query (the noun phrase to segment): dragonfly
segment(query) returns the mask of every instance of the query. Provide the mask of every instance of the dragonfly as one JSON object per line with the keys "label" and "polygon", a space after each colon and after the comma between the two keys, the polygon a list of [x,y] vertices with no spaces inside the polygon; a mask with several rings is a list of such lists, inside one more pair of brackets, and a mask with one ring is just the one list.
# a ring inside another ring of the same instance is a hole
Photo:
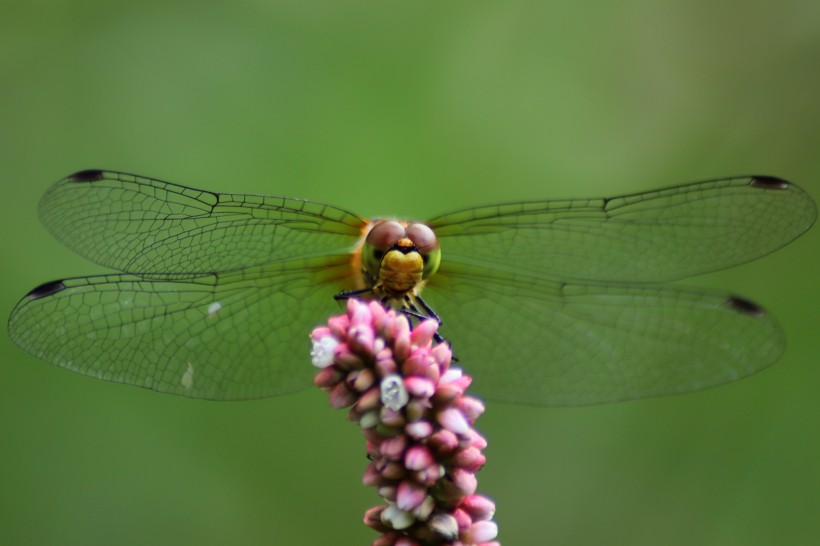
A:
{"label": "dragonfly", "polygon": [[[11,339],[27,352],[54,365],[105,380],[188,397],[221,400],[257,399],[296,392],[310,386],[313,374],[308,357],[308,333],[334,310],[334,295],[347,294],[379,298],[414,315],[442,317],[441,329],[464,368],[473,373],[475,390],[486,400],[541,406],[587,405],[690,392],[731,382],[770,366],[784,353],[785,335],[773,316],[752,300],[728,292],[667,284],[675,280],[734,266],[764,256],[794,240],[811,227],[818,213],[813,199],[795,184],[770,176],[742,176],[704,181],[606,198],[520,201],[466,208],[421,222],[370,220],[338,207],[292,198],[211,192],[121,172],[88,169],[61,179],[46,192],[39,205],[40,219],[55,237],[78,254],[119,273],[60,279],[39,285],[20,300],[7,323]],[[395,272],[386,263],[391,254],[401,262]]]}

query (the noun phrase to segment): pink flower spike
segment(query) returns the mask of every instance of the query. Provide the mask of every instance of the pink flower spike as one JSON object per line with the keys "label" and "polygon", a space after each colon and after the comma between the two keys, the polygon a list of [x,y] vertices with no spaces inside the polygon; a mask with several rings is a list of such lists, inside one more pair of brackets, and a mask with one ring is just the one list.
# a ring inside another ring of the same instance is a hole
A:
{"label": "pink flower spike", "polygon": [[498,531],[497,524],[492,521],[480,521],[475,523],[463,534],[462,539],[466,544],[478,544],[485,543],[494,539],[497,537]]}
{"label": "pink flower spike", "polygon": [[422,322],[414,327],[411,333],[411,345],[417,347],[428,347],[432,342],[433,337],[438,328],[438,322],[431,319],[422,321]]}
{"label": "pink flower spike", "polygon": [[437,343],[434,338],[439,325],[434,321],[421,322],[412,329],[407,318],[375,300],[364,304],[351,297],[347,302],[347,314],[329,319],[327,326],[316,328],[311,335],[314,364],[320,366],[313,381],[329,394],[329,403],[337,408],[348,407],[347,418],[361,427],[369,460],[362,482],[373,488],[388,503],[369,510],[364,517],[365,524],[381,534],[371,546],[500,546],[495,539],[497,528],[493,518],[495,507],[492,501],[475,494],[477,482],[475,473],[486,462],[482,451],[487,441],[471,427],[484,410],[483,402],[463,394],[473,379],[456,367],[450,367],[452,353],[446,343]]}

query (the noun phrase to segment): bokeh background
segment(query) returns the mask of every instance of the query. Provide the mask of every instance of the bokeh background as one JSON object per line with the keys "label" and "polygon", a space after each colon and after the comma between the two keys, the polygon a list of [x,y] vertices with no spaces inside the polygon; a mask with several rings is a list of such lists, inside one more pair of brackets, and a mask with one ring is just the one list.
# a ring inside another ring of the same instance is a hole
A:
{"label": "bokeh background", "polygon": [[[602,2],[484,1],[269,1],[199,2],[175,0],[133,2],[4,0],[0,5],[0,310],[6,315],[28,290],[44,280],[103,271],[57,244],[39,224],[35,204],[51,182],[76,170],[95,167],[123,170],[214,190],[294,196],[329,202],[365,214],[395,214],[421,218],[455,208],[501,200],[617,194],[705,178],[743,173],[771,173],[798,182],[820,198],[820,3],[805,0],[773,2],[691,0]],[[752,296],[778,316],[790,339],[787,353],[775,367],[734,385],[691,395],[589,408],[555,409],[492,405],[478,425],[491,441],[479,488],[497,501],[502,543],[509,545],[809,545],[819,537],[818,498],[820,487],[818,284],[820,231],[816,230],[780,252],[751,264],[692,281]],[[41,363],[19,350],[0,335],[0,535],[3,543],[35,545],[153,545],[367,544],[376,536],[359,522],[377,497],[359,481],[366,462],[361,434],[317,392],[242,404],[193,401],[91,380]]]}

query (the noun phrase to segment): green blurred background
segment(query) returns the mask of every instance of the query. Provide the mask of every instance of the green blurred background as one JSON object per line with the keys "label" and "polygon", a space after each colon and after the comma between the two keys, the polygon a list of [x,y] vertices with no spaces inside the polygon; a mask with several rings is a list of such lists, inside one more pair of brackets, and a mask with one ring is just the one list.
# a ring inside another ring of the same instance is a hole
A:
{"label": "green blurred background", "polygon": [[[365,214],[397,214],[422,218],[451,209],[501,200],[617,194],[709,177],[766,172],[798,182],[820,198],[820,3],[680,0],[668,2],[394,1],[78,2],[28,1],[0,4],[0,136],[2,257],[0,307],[5,315],[32,286],[56,278],[102,271],[56,243],[38,223],[35,204],[51,182],[82,167],[120,169],[214,190],[294,196],[326,201]],[[359,481],[366,462],[361,434],[317,392],[246,403],[212,403],[182,399],[84,378],[43,364],[20,351],[0,335],[0,543],[36,545],[154,545],[367,544],[376,536],[359,522],[377,497]],[[548,409],[492,405],[478,425],[491,441],[479,488],[497,501],[502,543],[509,545],[816,545],[820,531],[817,514],[820,486],[818,289],[820,231],[816,230],[781,252],[751,264],[693,281],[755,297],[779,318],[790,339],[786,356],[772,369],[730,386],[686,396],[579,409]]]}

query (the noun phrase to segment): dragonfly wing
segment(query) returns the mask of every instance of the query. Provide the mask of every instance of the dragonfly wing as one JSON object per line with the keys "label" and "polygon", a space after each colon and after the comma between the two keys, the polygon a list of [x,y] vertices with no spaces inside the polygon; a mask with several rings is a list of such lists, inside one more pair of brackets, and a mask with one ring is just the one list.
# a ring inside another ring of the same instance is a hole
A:
{"label": "dragonfly wing", "polygon": [[563,406],[593,404],[689,392],[730,382],[765,368],[777,360],[785,348],[785,337],[773,317],[751,302],[725,294],[675,287],[566,283],[520,274],[478,268],[449,262],[424,290],[425,299],[444,321],[440,332],[452,343],[453,351],[469,374],[474,374],[476,392],[487,399],[520,404]]}
{"label": "dragonfly wing", "polygon": [[235,270],[245,267],[297,257],[349,250],[360,235],[364,220],[347,211],[326,205],[288,198],[235,194],[219,194],[119,172],[94,170],[75,173],[52,186],[40,201],[40,217],[52,234],[68,247],[99,264],[128,273],[151,274],[204,273]]}
{"label": "dragonfly wing", "polygon": [[41,285],[20,301],[9,319],[9,333],[14,342],[30,353],[53,364],[94,377],[188,397],[214,399],[251,399],[294,392],[310,385],[312,373],[308,358],[310,329],[334,310],[333,294],[350,287],[343,280],[350,277],[349,254],[276,263],[226,274],[156,280],[130,275],[110,275],[68,279]]}
{"label": "dragonfly wing", "polygon": [[469,209],[441,216],[428,222],[441,240],[443,260],[471,261],[476,264],[491,264],[537,275],[549,274],[557,278],[627,282],[651,282],[671,280],[730,267],[765,255],[785,245],[806,231],[814,222],[817,212],[813,199],[796,185],[770,177],[741,177],[701,182],[612,198],[521,202]]}

